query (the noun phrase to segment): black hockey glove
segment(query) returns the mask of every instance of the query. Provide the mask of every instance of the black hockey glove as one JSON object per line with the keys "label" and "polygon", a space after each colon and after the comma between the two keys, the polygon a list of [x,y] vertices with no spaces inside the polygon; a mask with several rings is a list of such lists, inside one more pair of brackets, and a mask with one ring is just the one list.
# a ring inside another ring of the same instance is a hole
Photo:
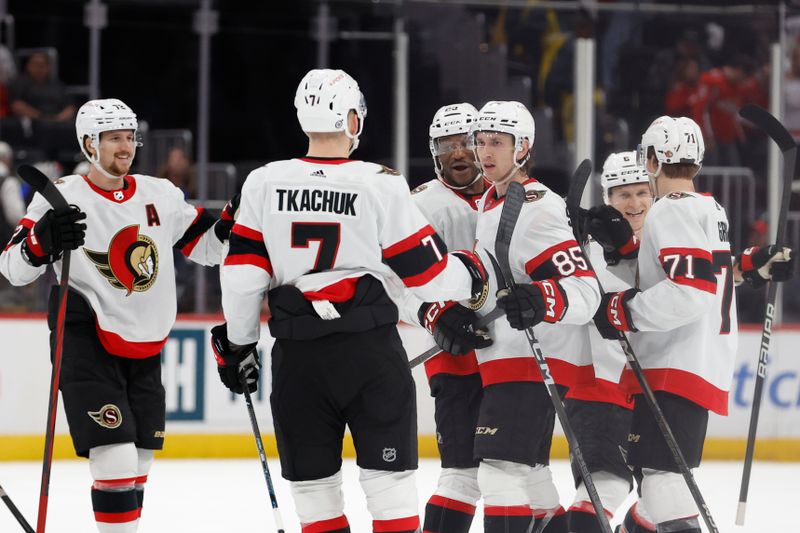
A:
{"label": "black hockey glove", "polygon": [[558,322],[564,315],[568,307],[568,302],[566,294],[558,282],[553,280],[545,280],[526,284],[515,284],[512,291],[502,290],[498,292],[497,305],[505,311],[507,320],[513,329],[522,330],[532,327],[543,321],[550,323]]}
{"label": "black hockey glove", "polygon": [[218,367],[219,376],[223,384],[234,393],[243,394],[243,389],[240,377],[241,375],[245,377],[249,392],[255,392],[258,387],[258,380],[260,363],[256,348],[257,342],[241,346],[231,344],[228,339],[227,332],[227,324],[216,325],[211,330],[213,351]]}
{"label": "black hockey glove", "polygon": [[467,269],[472,279],[471,299],[476,300],[481,296],[488,282],[488,275],[481,260],[478,255],[468,250],[457,250],[450,253],[450,255],[459,259]]}
{"label": "black hockey glove", "polygon": [[623,332],[634,332],[638,331],[633,324],[628,306],[628,302],[640,291],[637,289],[630,289],[620,292],[606,293],[602,296],[600,305],[597,310],[594,316],[594,322],[597,329],[603,338],[611,340],[615,340],[620,338]]}
{"label": "black hockey glove", "polygon": [[736,262],[742,272],[743,279],[756,288],[764,285],[770,280],[779,282],[786,281],[791,278],[794,267],[794,260],[791,249],[785,247],[781,250],[775,244],[763,247],[750,247],[736,258]]}
{"label": "black hockey glove", "polygon": [[241,197],[241,193],[236,193],[223,209],[220,214],[219,220],[214,224],[214,232],[220,242],[224,242],[228,240],[233,226],[238,215],[238,211]]}
{"label": "black hockey glove", "polygon": [[432,303],[423,303],[418,312],[418,322],[432,334],[437,345],[444,351],[454,355],[465,355],[476,349],[481,349],[492,345],[492,341],[485,332],[474,330],[474,325],[477,319],[475,312],[455,302],[434,302]]}
{"label": "black hockey glove", "polygon": [[73,250],[84,244],[86,224],[77,222],[85,219],[87,215],[75,206],[70,206],[67,210],[48,210],[29,232],[22,244],[22,252],[31,265],[38,266],[55,262],[62,254],[64,250]]}
{"label": "black hockey glove", "polygon": [[638,257],[639,243],[629,223],[619,211],[608,205],[592,207],[586,213],[586,231],[604,248],[604,258],[609,265],[617,265],[621,259],[632,259]]}

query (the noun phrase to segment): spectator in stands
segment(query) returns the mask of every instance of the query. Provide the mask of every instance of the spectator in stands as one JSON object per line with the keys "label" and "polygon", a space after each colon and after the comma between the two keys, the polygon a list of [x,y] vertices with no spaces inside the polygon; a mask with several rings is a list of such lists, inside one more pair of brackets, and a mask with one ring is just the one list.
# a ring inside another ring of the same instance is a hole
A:
{"label": "spectator in stands", "polygon": [[197,180],[195,168],[191,162],[187,153],[183,147],[178,146],[172,148],[169,152],[166,160],[161,167],[157,175],[163,178],[169,179],[175,186],[182,190],[186,198],[196,198],[196,188]]}
{"label": "spectator in stands", "polygon": [[737,113],[744,102],[744,95],[741,85],[746,76],[749,60],[746,56],[737,54],[730,57],[722,67],[712,69],[700,76],[700,86],[692,117],[701,125],[706,145],[706,154],[704,162],[709,165],[730,166],[741,166],[738,143],[744,140],[744,132]]}
{"label": "spectator in stands", "polygon": [[25,71],[9,86],[9,97],[11,110],[14,115],[20,118],[28,118],[32,120],[44,120],[60,122],[71,122],[74,118],[76,109],[69,99],[64,86],[60,81],[53,78],[51,72],[50,56],[43,52],[34,52],[29,57],[25,65]]}
{"label": "spectator in stands", "polygon": [[696,59],[692,58],[687,58],[680,61],[675,71],[674,79],[666,95],[665,108],[666,114],[670,116],[692,116],[693,107],[696,103],[699,96],[699,86],[700,72],[699,65]]}

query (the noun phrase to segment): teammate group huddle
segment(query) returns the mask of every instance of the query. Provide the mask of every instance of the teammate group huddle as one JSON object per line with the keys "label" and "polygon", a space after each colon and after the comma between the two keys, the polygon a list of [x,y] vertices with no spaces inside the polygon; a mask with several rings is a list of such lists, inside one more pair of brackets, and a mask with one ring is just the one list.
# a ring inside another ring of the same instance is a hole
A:
{"label": "teammate group huddle", "polygon": [[[442,468],[438,487],[427,503],[422,531],[466,533],[482,497],[486,533],[605,532],[590,500],[593,485],[609,518],[637,482],[640,496],[617,531],[699,532],[698,510],[617,340],[627,331],[649,382],[690,469],[700,464],[709,411],[725,415],[737,341],[734,284],[786,280],[791,272],[791,250],[769,246],[731,255],[725,210],[711,197],[693,190],[705,151],[701,131],[690,118],[660,117],[647,129],[636,152],[610,154],[600,175],[605,205],[567,214],[565,201],[533,177],[534,120],[520,102],[491,101],[478,110],[466,103],[442,106],[430,125],[430,147],[437,177],[409,193],[405,178],[385,166],[350,159],[364,125],[367,110],[356,81],[341,70],[311,70],[300,83],[294,100],[300,125],[310,140],[306,157],[271,163],[253,171],[218,220],[186,203],[180,191],[165,180],[129,173],[137,144],[137,116],[120,100],[90,100],[77,113],[77,140],[92,166],[88,176],[66,176],[55,183],[72,208],[53,211],[38,194],[0,258],[0,272],[17,286],[32,282],[52,263],[60,276],[62,251],[74,249],[63,348],[61,388],[75,452],[90,459],[93,510],[101,533],[135,533],[154,450],[163,445],[165,408],[159,356],[177,312],[171,247],[200,263],[222,265],[222,298],[226,324],[212,328],[212,343],[223,383],[234,392],[254,391],[258,381],[261,304],[267,292],[273,348],[271,404],[283,475],[289,481],[303,533],[349,532],[341,487],[341,453],[345,425],[352,434],[374,532],[413,532],[420,529],[416,484],[417,449],[414,383],[397,329],[398,318],[425,327],[443,351],[424,363],[432,392]],[[562,509],[548,466],[555,411],[525,332],[531,328],[539,342],[594,483],[585,483],[575,464],[576,497],[569,509]],[[507,291],[492,264],[506,192],[513,181],[524,186],[524,202],[510,241],[508,257],[513,277]],[[55,327],[55,291],[49,324]]]}

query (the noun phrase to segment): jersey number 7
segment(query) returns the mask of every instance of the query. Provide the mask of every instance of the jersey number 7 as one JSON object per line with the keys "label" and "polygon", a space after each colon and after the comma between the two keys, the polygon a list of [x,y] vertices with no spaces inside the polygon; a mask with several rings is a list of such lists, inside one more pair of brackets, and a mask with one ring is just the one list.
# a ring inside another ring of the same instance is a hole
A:
{"label": "jersey number 7", "polygon": [[341,228],[340,223],[316,223],[293,222],[291,228],[291,243],[293,248],[308,248],[310,242],[315,241],[319,243],[313,271],[322,271],[331,270],[335,263],[341,238]]}

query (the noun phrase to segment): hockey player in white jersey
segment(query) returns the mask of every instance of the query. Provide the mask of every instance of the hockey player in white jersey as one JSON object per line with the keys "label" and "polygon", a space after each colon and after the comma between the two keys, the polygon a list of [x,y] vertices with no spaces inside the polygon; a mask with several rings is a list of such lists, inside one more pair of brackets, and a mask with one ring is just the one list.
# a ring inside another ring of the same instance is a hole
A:
{"label": "hockey player in white jersey", "polygon": [[407,357],[397,332],[398,310],[385,289],[398,277],[421,301],[465,300],[483,291],[487,277],[479,260],[470,251],[447,253],[441,240],[413,202],[405,179],[396,172],[381,165],[347,159],[357,146],[367,110],[357,82],[342,70],[312,70],[300,81],[295,98],[298,119],[309,140],[307,157],[271,163],[250,173],[243,188],[241,207],[222,274],[223,307],[228,326],[217,326],[212,332],[223,384],[241,393],[240,376],[245,377],[251,390],[255,390],[261,301],[266,291],[271,312],[270,332],[276,339],[272,354],[272,392],[270,398],[283,477],[288,479],[303,532],[349,531],[341,487],[342,441],[346,424],[353,436],[362,483],[375,532],[412,532],[420,528],[414,472],[417,466],[415,394]]}
{"label": "hockey player in white jersey", "polygon": [[481,460],[478,470],[478,484],[484,500],[484,529],[487,533],[531,531],[534,524],[548,532],[566,532],[566,518],[548,468],[550,447],[555,414],[526,336],[517,330],[534,326],[557,384],[566,387],[580,381],[593,379],[587,324],[599,301],[597,284],[570,229],[563,200],[528,174],[535,133],[534,121],[529,111],[519,102],[491,101],[481,109],[470,138],[485,177],[492,183],[481,202],[476,233],[476,254],[494,253],[496,235],[506,189],[512,180],[522,183],[526,190],[526,198],[510,244],[510,260],[516,288],[512,295],[496,300],[497,285],[491,279],[489,291],[474,306],[479,315],[488,314],[498,305],[505,310],[508,319],[498,319],[488,327],[493,346],[476,350],[483,391],[475,437],[475,457]]}
{"label": "hockey player in white jersey", "polygon": [[[160,354],[176,316],[176,295],[173,247],[194,261],[208,265],[219,264],[223,240],[227,239],[233,224],[230,204],[220,222],[203,210],[185,203],[182,192],[165,179],[129,173],[136,151],[137,118],[131,109],[118,99],[87,101],[76,114],[76,132],[80,148],[92,165],[87,175],[64,176],[54,183],[72,208],[67,212],[54,211],[40,194],[35,195],[15,234],[0,257],[0,271],[14,285],[27,285],[43,274],[50,263],[60,278],[62,251],[80,249],[72,254],[60,385],[70,432],[77,455],[89,458],[93,480],[91,497],[98,530],[103,533],[132,533],[137,530],[148,472],[153,460],[153,450],[162,449],[164,439],[165,399],[161,378]],[[56,319],[57,289],[51,292],[48,319],[53,339]]]}
{"label": "hockey player in white jersey", "polygon": [[[485,343],[485,339],[471,331],[468,326],[474,319],[474,311],[455,303],[440,313],[435,313],[440,331],[439,340],[454,353],[443,351],[424,363],[435,406],[436,433],[442,468],[437,488],[426,504],[423,531],[431,533],[468,533],[480,494],[477,483],[478,462],[473,456],[473,441],[482,391],[482,387],[474,348]],[[429,129],[429,145],[437,178],[424,183],[412,191],[412,198],[449,249],[470,249],[474,244],[478,204],[486,186],[473,154],[467,145],[468,133],[479,112],[471,104],[461,103],[441,107],[434,116]],[[430,306],[439,307],[438,303],[411,306],[411,321],[418,317],[424,327]],[[446,334],[443,325],[449,320],[450,325]]]}
{"label": "hockey player in white jersey", "polygon": [[[632,487],[632,476],[622,452],[626,448],[631,422],[632,401],[627,393],[618,386],[626,360],[618,341],[603,339],[593,326],[590,333],[595,380],[592,384],[572,386],[566,397],[565,407],[606,513],[610,519],[626,498]],[[605,250],[597,240],[589,240],[587,251],[602,287],[608,291],[624,291],[632,287],[610,272],[606,265],[606,259],[616,264],[623,255],[635,260],[642,229],[653,199],[647,172],[637,161],[636,151],[611,153],[604,163],[600,179],[605,204],[584,213],[590,232],[602,232],[602,225],[591,224],[608,212],[627,221],[631,228],[630,236],[626,235],[623,245],[629,247],[624,254],[609,244]],[[578,490],[568,513],[569,533],[595,533],[601,531],[586,488],[573,461],[572,467]],[[637,502],[625,516],[624,530],[628,533],[654,532],[655,528],[641,504]]]}

